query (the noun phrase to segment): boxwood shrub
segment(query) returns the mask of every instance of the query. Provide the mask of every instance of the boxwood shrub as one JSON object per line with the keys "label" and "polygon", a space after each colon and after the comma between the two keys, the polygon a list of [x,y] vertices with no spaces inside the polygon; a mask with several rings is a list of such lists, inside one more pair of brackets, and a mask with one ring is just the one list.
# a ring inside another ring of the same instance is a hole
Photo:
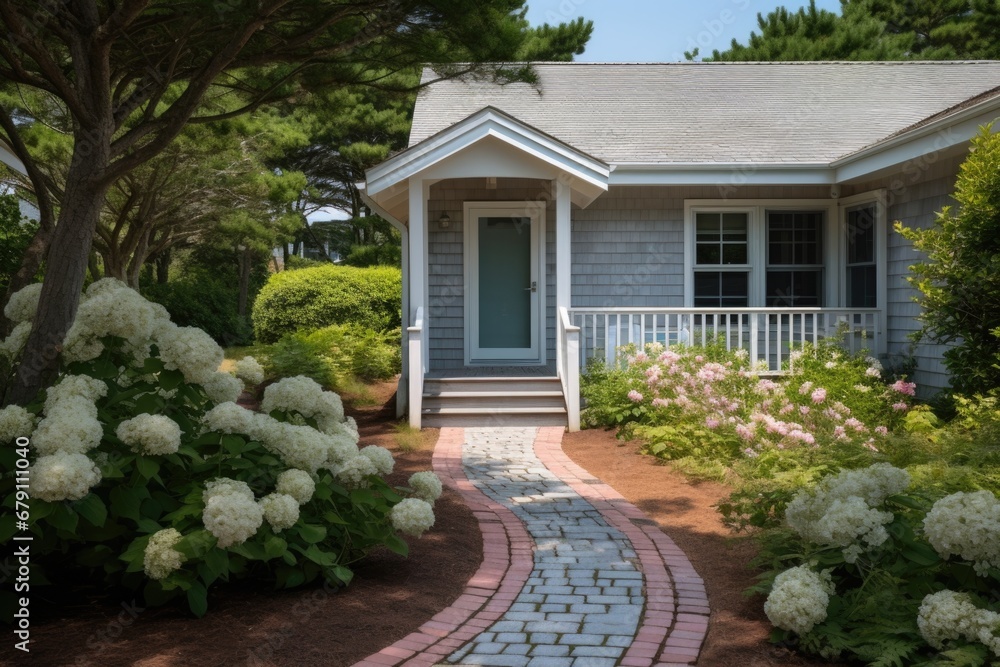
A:
{"label": "boxwood shrub", "polygon": [[252,319],[256,340],[261,343],[274,343],[284,335],[307,329],[313,330],[336,324],[356,323],[377,331],[390,330],[401,326],[401,270],[393,267],[360,268],[329,265],[274,274],[259,294],[253,308]]}

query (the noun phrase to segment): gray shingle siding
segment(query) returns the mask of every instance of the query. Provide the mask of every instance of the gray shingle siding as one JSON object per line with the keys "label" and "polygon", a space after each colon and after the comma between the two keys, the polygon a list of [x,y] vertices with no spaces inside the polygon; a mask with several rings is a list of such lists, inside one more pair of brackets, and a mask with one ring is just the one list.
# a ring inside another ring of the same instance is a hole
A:
{"label": "gray shingle siding", "polygon": [[853,186],[849,192],[858,192],[883,188],[887,191],[889,232],[887,247],[887,321],[888,351],[890,358],[898,361],[910,355],[914,357],[917,365],[913,380],[917,382],[921,397],[928,398],[938,391],[950,387],[949,375],[943,363],[944,345],[924,344],[914,346],[908,337],[920,328],[917,318],[922,309],[914,300],[919,294],[905,279],[910,274],[909,267],[923,257],[907,240],[892,230],[891,224],[897,220],[910,227],[926,228],[932,225],[936,213],[946,206],[955,204],[952,195],[959,166],[964,159],[964,155],[905,165],[898,172],[879,180]]}

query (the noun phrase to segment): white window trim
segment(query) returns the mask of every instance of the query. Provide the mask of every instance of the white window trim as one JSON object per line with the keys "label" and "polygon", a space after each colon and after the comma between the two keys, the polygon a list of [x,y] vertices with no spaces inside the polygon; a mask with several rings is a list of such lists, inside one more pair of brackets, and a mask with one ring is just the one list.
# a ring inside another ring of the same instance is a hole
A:
{"label": "white window trim", "polygon": [[[823,211],[825,215],[824,250],[824,307],[841,308],[846,304],[846,240],[844,232],[847,208],[874,202],[877,206],[876,231],[877,303],[884,316],[887,300],[887,233],[885,195],[884,189],[838,199],[743,199],[737,200],[697,199],[685,200],[684,215],[684,303],[686,307],[694,307],[694,279],[696,242],[695,215],[699,212],[744,212],[749,214],[748,245],[749,260],[749,307],[764,309],[766,285],[766,211],[773,210]],[[727,265],[721,265],[721,270],[727,270]],[[734,271],[742,266],[731,266]]]}

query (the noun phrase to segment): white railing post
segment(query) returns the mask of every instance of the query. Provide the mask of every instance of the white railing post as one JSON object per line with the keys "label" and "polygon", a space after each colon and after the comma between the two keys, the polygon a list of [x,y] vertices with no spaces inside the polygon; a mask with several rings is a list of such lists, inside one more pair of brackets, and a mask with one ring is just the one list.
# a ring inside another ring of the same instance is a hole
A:
{"label": "white railing post", "polygon": [[558,310],[557,327],[558,339],[557,343],[558,359],[557,373],[560,379],[567,411],[567,420],[569,432],[574,432],[580,430],[580,345],[581,327],[573,325],[567,308],[560,306]]}
{"label": "white railing post", "polygon": [[423,386],[425,370],[425,329],[423,307],[417,307],[412,326],[407,328],[408,338],[409,406],[409,425],[416,429],[421,429]]}

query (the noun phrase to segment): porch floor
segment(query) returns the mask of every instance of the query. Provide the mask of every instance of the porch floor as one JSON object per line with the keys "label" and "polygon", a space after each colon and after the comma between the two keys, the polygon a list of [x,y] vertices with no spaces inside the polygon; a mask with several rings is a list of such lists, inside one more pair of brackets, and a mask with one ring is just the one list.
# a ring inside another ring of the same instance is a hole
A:
{"label": "porch floor", "polygon": [[556,377],[556,370],[554,364],[538,366],[467,366],[460,369],[440,370],[427,371],[425,378],[435,379],[448,378],[501,378],[522,377]]}

